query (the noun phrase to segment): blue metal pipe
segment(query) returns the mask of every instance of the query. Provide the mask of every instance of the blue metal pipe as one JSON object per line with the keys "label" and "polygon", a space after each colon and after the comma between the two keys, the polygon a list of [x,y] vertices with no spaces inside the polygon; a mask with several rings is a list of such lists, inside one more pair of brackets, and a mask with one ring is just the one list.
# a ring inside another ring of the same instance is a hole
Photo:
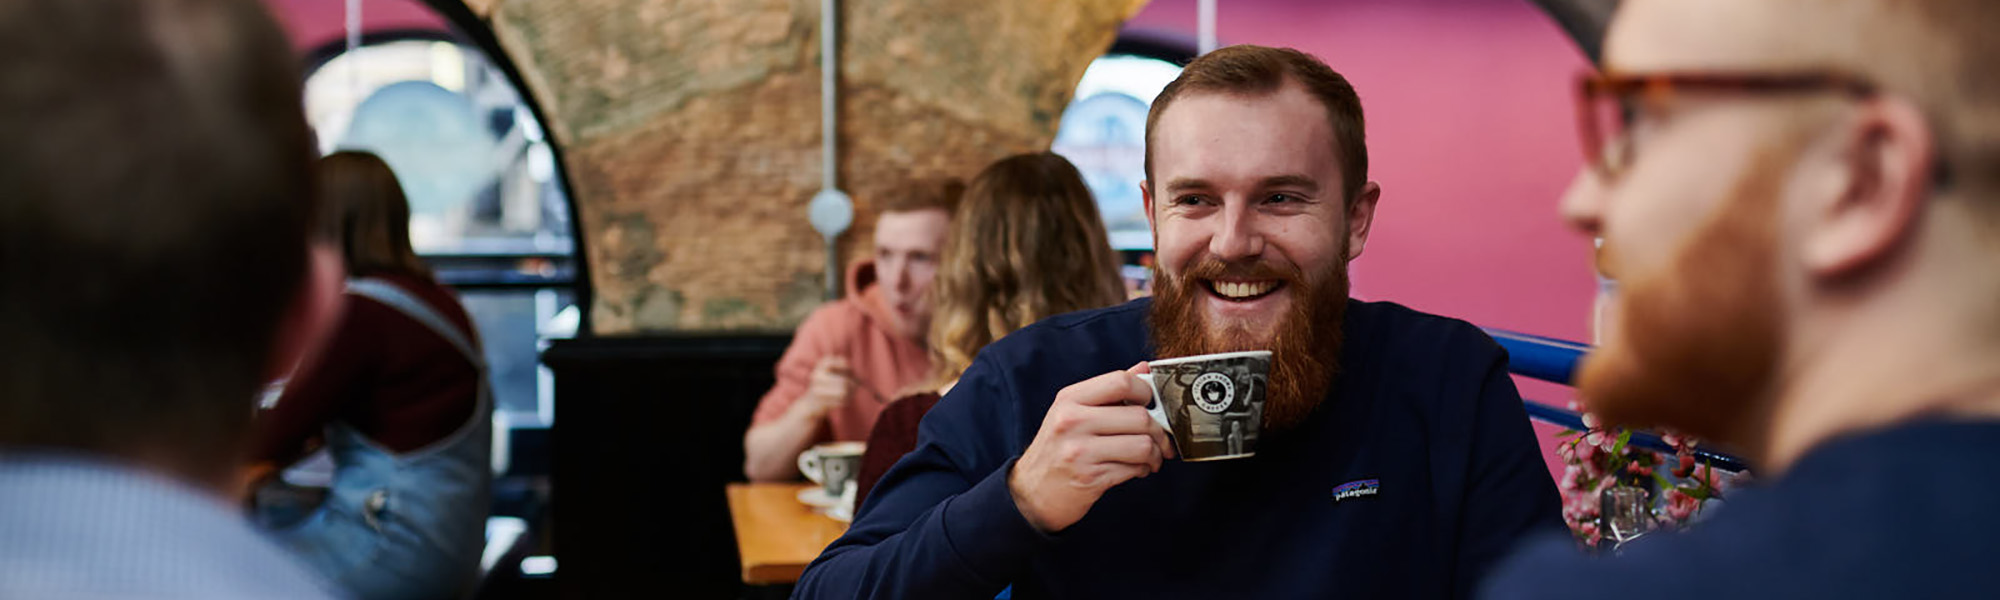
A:
{"label": "blue metal pipe", "polygon": [[1590,346],[1570,341],[1496,329],[1483,330],[1508,352],[1511,372],[1535,379],[1566,385],[1571,384],[1576,363],[1590,350]]}
{"label": "blue metal pipe", "polygon": [[[1509,372],[1536,379],[1566,385],[1571,384],[1577,362],[1591,350],[1590,346],[1566,340],[1490,328],[1483,330],[1509,352]],[[1577,431],[1585,431],[1581,413],[1535,401],[1523,401],[1530,418]],[[1729,455],[1697,449],[1694,453],[1698,461],[1708,462],[1716,468],[1741,473],[1749,468],[1744,461]],[[1671,454],[1675,451],[1657,434],[1635,430],[1629,444],[1650,450]]]}
{"label": "blue metal pipe", "polygon": [[[1524,400],[1524,406],[1530,418],[1576,431],[1586,431],[1580,413],[1531,400]],[[1740,459],[1729,455],[1696,448],[1693,454],[1697,461],[1709,463],[1715,468],[1732,472],[1748,471],[1748,465]],[[1629,445],[1671,455],[1676,451],[1656,434],[1641,430],[1634,430]]]}

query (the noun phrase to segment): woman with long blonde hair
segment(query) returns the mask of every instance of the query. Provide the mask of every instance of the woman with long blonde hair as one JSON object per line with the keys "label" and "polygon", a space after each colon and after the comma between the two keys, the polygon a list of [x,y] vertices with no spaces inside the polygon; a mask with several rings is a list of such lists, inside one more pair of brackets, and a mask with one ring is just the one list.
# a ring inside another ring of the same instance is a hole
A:
{"label": "woman with long blonde hair", "polygon": [[915,446],[917,423],[972,362],[974,356],[989,343],[1041,319],[1068,312],[1109,306],[1126,300],[1124,286],[1118,270],[1119,263],[1093,199],[1078,170],[1067,160],[1048,151],[1007,157],[985,168],[967,187],[951,227],[931,293],[934,311],[927,339],[934,369],[926,389],[900,398],[885,409],[869,439],[857,487],[856,508],[882,472]]}

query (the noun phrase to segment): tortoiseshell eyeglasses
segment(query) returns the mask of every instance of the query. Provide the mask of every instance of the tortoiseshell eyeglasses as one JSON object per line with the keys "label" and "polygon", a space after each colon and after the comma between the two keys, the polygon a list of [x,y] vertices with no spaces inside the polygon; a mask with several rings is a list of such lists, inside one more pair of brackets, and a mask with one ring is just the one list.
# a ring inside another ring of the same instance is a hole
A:
{"label": "tortoiseshell eyeglasses", "polygon": [[1664,72],[1647,74],[1587,73],[1579,78],[1577,109],[1585,161],[1605,180],[1612,180],[1632,165],[1637,150],[1630,129],[1640,112],[1669,104],[1675,95],[1684,93],[1774,95],[1834,93],[1860,98],[1871,97],[1877,93],[1877,86],[1858,78],[1832,73],[1797,73],[1793,74]]}

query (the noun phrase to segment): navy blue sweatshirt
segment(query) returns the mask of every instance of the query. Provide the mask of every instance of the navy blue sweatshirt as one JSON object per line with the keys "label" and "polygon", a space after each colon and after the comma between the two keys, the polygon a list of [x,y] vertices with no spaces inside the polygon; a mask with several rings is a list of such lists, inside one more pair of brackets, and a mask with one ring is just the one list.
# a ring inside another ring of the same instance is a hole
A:
{"label": "navy blue sweatshirt", "polygon": [[1369,596],[1407,598],[1468,597],[1481,574],[1524,535],[1562,530],[1559,500],[1498,345],[1471,325],[1386,303],[1350,302],[1344,323],[1341,371],[1326,401],[1296,430],[1264,433],[1253,458],[1195,463],[1168,461],[1158,473],[1113,487],[1082,520],[1053,536],[1033,529],[1016,508],[1006,482],[1014,460],[1030,445],[1058,389],[1153,357],[1146,322],[1149,299],[1120,306],[1053,317],[1010,335],[984,348],[957,384],[921,422],[918,447],[885,473],[850,529],[807,568],[793,595],[800,598],[990,598],[1011,584],[1015,598]]}
{"label": "navy blue sweatshirt", "polygon": [[1615,559],[1582,556],[1570,539],[1542,539],[1495,571],[1486,598],[1533,600],[1564,599],[1831,598],[1990,598],[2000,594],[1993,569],[2000,556],[2000,510],[1995,509],[2000,477],[2000,422],[1928,422],[1908,424],[1833,440],[1807,453],[1785,474],[1765,485],[1731,494],[1713,516],[1683,534],[1656,533],[1627,544]]}

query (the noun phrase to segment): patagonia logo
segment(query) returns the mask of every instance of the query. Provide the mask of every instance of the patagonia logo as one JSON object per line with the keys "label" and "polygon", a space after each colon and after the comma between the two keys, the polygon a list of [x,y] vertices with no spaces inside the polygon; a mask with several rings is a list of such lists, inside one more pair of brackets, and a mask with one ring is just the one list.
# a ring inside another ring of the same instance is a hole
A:
{"label": "patagonia logo", "polygon": [[1375,478],[1350,482],[1335,487],[1332,491],[1332,498],[1335,503],[1350,499],[1377,495],[1379,491],[1379,482]]}

